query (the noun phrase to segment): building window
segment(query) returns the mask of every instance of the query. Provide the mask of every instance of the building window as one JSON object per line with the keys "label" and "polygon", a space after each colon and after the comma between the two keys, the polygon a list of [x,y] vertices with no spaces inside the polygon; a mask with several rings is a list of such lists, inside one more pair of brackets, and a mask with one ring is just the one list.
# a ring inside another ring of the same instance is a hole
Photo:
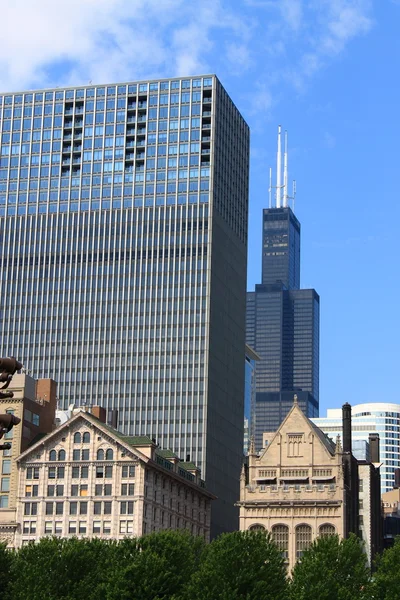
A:
{"label": "building window", "polygon": [[26,479],[39,479],[39,467],[28,467],[26,471]]}
{"label": "building window", "polygon": [[81,522],[80,520],[79,525],[79,534],[86,534],[86,522]]}
{"label": "building window", "polygon": [[55,524],[55,535],[61,535],[62,533],[62,522],[58,521],[56,521]]}
{"label": "building window", "polygon": [[312,539],[312,528],[308,525],[304,524],[296,527],[295,539],[296,547],[296,557],[297,559],[301,558],[305,550],[311,545]]}
{"label": "building window", "polygon": [[80,505],[80,514],[82,515],[86,515],[87,513],[88,506],[88,502],[84,501],[79,503]]}
{"label": "building window", "polygon": [[52,521],[46,521],[45,524],[44,529],[44,533],[47,534],[52,534],[53,529],[53,525]]}
{"label": "building window", "polygon": [[89,432],[85,432],[83,433],[83,437],[82,439],[83,443],[89,443],[90,441],[90,434]]}
{"label": "building window", "polygon": [[359,479],[359,492],[363,492],[363,480],[361,479]]}
{"label": "building window", "polygon": [[38,496],[38,485],[26,485],[25,488],[25,496],[28,497],[34,497]]}
{"label": "building window", "polygon": [[37,515],[37,503],[35,502],[29,502],[24,504],[24,515],[28,516],[30,515],[35,516],[33,515]]}
{"label": "building window", "polygon": [[56,507],[56,511],[55,514],[58,515],[62,515],[63,513],[63,502],[57,502],[55,503]]}
{"label": "building window", "polygon": [[132,534],[133,532],[133,521],[120,521],[120,534]]}
{"label": "building window", "polygon": [[104,460],[104,451],[103,449],[99,449],[97,452],[97,460]]}
{"label": "building window", "polygon": [[128,514],[133,514],[133,508],[134,504],[133,501],[123,501],[121,502],[120,503],[120,513],[121,515]]}
{"label": "building window", "polygon": [[58,454],[58,460],[61,461],[65,461],[66,457],[66,455],[65,450],[61,449]]}
{"label": "building window", "polygon": [[49,467],[48,472],[48,478],[51,479],[55,479],[56,477],[56,467]]}
{"label": "building window", "polygon": [[73,439],[74,443],[81,443],[81,436],[80,432],[76,432]]}
{"label": "building window", "polygon": [[72,515],[76,515],[77,513],[77,507],[78,503],[75,501],[71,502],[70,503],[70,509],[69,514]]}
{"label": "building window", "polygon": [[101,532],[101,521],[93,521],[93,533],[96,534],[100,534]]}
{"label": "building window", "polygon": [[56,449],[55,451],[54,449],[50,451],[49,456],[49,460],[51,461],[55,461],[56,459]]}
{"label": "building window", "polygon": [[111,521],[104,521],[103,526],[103,534],[111,534]]}
{"label": "building window", "polygon": [[334,535],[335,535],[335,528],[333,525],[329,524],[324,524],[319,527],[319,536],[322,537],[328,537]]}
{"label": "building window", "polygon": [[107,449],[106,454],[105,456],[106,460],[113,460],[113,450],[111,449]]}
{"label": "building window", "polygon": [[11,474],[11,460],[9,459],[4,460],[3,458],[2,467],[2,474],[6,475]]}
{"label": "building window", "polygon": [[303,455],[302,447],[303,445],[303,434],[288,434],[287,445],[287,453],[288,457],[298,457]]}
{"label": "building window", "polygon": [[1,491],[4,492],[8,492],[10,488],[10,478],[8,477],[3,477],[1,480]]}
{"label": "building window", "polygon": [[265,527],[263,525],[259,524],[253,524],[255,525],[251,525],[249,528],[250,531],[265,531]]}
{"label": "building window", "polygon": [[121,495],[124,496],[133,496],[134,494],[134,484],[132,483],[122,483],[121,486]]}
{"label": "building window", "polygon": [[133,465],[125,465],[123,466],[122,467],[122,478],[128,478],[135,477],[135,466]]}
{"label": "building window", "polygon": [[76,534],[77,530],[77,522],[75,521],[70,521],[69,524],[68,533],[71,534]]}
{"label": "building window", "polygon": [[288,558],[289,536],[289,530],[288,526],[284,525],[274,525],[271,530],[272,536],[278,548],[281,552],[283,557],[286,559]]}

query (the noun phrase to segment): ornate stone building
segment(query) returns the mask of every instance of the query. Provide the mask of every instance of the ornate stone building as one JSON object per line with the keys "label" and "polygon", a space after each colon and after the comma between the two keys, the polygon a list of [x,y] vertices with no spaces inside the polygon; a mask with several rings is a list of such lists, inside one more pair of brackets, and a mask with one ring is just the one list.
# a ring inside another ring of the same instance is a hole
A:
{"label": "ornate stone building", "polygon": [[357,462],[351,454],[351,449],[342,449],[339,439],[335,444],[302,413],[295,396],[293,407],[276,432],[264,434],[264,448],[258,456],[255,452],[253,443],[248,459],[248,466],[243,468],[241,477],[240,512],[240,530],[263,529],[270,531],[287,560],[288,568],[292,568],[303,552],[318,536],[336,534],[346,538],[350,532],[358,533],[358,477]]}
{"label": "ornate stone building", "polygon": [[18,480],[17,458],[39,434],[51,432],[54,427],[56,404],[56,382],[50,379],[42,379],[36,380],[28,375],[20,373],[14,375],[8,390],[13,393],[13,398],[0,399],[0,413],[10,413],[21,419],[21,423],[13,427],[2,439],[2,443],[10,444],[10,448],[0,452],[0,541],[5,542],[10,546],[14,545],[15,534],[18,526],[16,519]]}
{"label": "ornate stone building", "polygon": [[182,462],[173,452],[162,450],[149,438],[124,436],[105,423],[105,410],[95,406],[91,413],[80,411],[68,421],[30,447],[18,458],[19,482],[17,513],[16,547],[46,535],[97,537],[121,539],[127,536],[136,536],[163,529],[186,529],[209,540],[211,503],[214,496],[206,490],[195,464]]}

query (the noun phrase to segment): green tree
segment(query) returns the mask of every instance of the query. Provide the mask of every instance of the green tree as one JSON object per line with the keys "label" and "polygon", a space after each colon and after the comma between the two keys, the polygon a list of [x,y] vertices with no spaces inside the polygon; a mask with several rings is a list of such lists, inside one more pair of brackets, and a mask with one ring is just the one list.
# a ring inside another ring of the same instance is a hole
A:
{"label": "green tree", "polygon": [[287,589],[286,572],[283,557],[267,533],[246,531],[224,534],[216,539],[206,548],[199,568],[186,587],[179,599],[184,600],[287,600]]}
{"label": "green tree", "polygon": [[1,600],[10,600],[10,586],[12,567],[15,555],[14,552],[7,549],[6,544],[0,544],[0,571],[2,584],[1,587]]}
{"label": "green tree", "polygon": [[308,600],[313,597],[319,600],[357,600],[366,597],[366,589],[369,581],[370,573],[366,561],[366,557],[359,539],[352,534],[348,539],[341,539],[337,536],[333,536],[318,538],[309,549],[304,552],[301,560],[294,567],[290,586],[291,598],[295,600]]}
{"label": "green tree", "polygon": [[115,570],[112,582],[108,589],[107,600],[169,600],[178,595],[183,587],[197,569],[204,547],[204,542],[201,538],[192,536],[186,532],[172,531],[168,530],[147,535],[137,540],[127,538],[118,544],[117,551],[117,562],[120,567]]}
{"label": "green tree", "polygon": [[376,568],[370,588],[370,598],[378,600],[400,600],[400,537],[397,537],[393,547],[385,550],[382,555],[378,556],[376,563]]}
{"label": "green tree", "polygon": [[37,543],[32,543],[21,548],[15,555],[11,570],[11,600],[78,600],[101,600],[106,597],[109,581],[113,572],[116,543],[97,539],[65,539],[44,537]]}

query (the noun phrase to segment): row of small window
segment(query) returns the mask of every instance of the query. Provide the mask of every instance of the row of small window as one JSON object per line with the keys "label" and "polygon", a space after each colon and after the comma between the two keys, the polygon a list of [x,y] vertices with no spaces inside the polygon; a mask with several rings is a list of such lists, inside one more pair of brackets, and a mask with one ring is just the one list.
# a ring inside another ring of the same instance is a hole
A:
{"label": "row of small window", "polygon": [[22,104],[24,101],[25,104],[34,102],[37,103],[47,102],[55,100],[68,100],[89,98],[120,95],[142,93],[161,91],[185,89],[196,88],[210,88],[212,85],[212,78],[202,78],[204,79],[166,81],[123,85],[102,87],[60,90],[44,92],[40,92],[2,96],[0,96],[0,105]]}
{"label": "row of small window", "polygon": [[[103,477],[108,478],[112,477],[113,465],[100,465],[94,467],[96,475],[99,478]],[[88,478],[89,466],[72,466],[72,478]],[[48,467],[48,477],[51,479],[64,478],[65,474],[65,466],[60,466],[58,467]],[[123,465],[121,468],[121,475],[122,479],[135,477],[135,465]],[[26,470],[26,480],[33,479],[39,480],[40,476],[40,467],[28,467]],[[97,460],[103,460],[104,458],[104,450],[102,455],[97,452],[97,456],[103,457]],[[90,452],[87,450],[79,450],[75,452]],[[82,458],[82,460],[89,460],[86,458]],[[61,452],[65,452],[60,450],[59,457]]]}
{"label": "row of small window", "polygon": [[[89,494],[89,486],[86,484],[72,484],[70,491],[71,491],[70,496],[75,497],[87,497]],[[94,489],[94,496],[111,496],[113,493],[113,488],[112,484],[95,484]],[[52,484],[47,486],[47,496],[55,496],[59,497],[64,496],[65,485],[57,485]],[[135,485],[132,483],[122,483],[120,488],[121,492],[120,496],[134,496],[135,492]],[[25,488],[25,497],[39,497],[39,485],[27,485]],[[4,484],[5,489],[1,491],[9,491],[9,481]]]}
{"label": "row of small window", "polygon": [[[68,526],[68,533],[73,535],[80,534],[86,535],[88,533],[86,521],[69,521]],[[46,521],[44,525],[44,534],[49,535],[62,535],[63,531],[63,523],[56,521]],[[111,529],[112,525],[111,521],[93,521],[92,528],[92,533],[97,535],[101,533],[105,535],[111,534]],[[36,521],[23,521],[23,534],[28,535],[36,535]],[[133,521],[120,521],[120,533],[133,533]],[[129,532],[127,525],[129,522]]]}
{"label": "row of small window", "polygon": [[0,207],[0,216],[29,215],[52,213],[64,213],[78,211],[83,211],[105,209],[123,209],[160,206],[171,206],[204,203],[209,203],[209,194],[196,195],[172,197],[158,196],[155,198],[137,199],[133,200],[115,201],[112,202],[104,200],[100,203],[99,201],[92,201],[90,205],[86,203],[59,204],[23,206],[16,207],[11,205],[7,209],[4,207]]}
{"label": "row of small window", "polygon": [[[98,515],[102,514],[107,515],[112,514],[113,506],[113,501],[94,501],[90,505],[88,501],[69,501],[68,503],[55,501],[57,502],[45,502],[45,515],[60,515],[67,514],[64,509],[67,509],[69,515],[74,515],[78,514],[83,515],[91,514]],[[120,501],[117,503],[119,506],[119,514],[134,514],[134,501],[128,500],[130,501]],[[38,513],[38,502],[28,502],[24,504],[24,516],[36,516]]]}

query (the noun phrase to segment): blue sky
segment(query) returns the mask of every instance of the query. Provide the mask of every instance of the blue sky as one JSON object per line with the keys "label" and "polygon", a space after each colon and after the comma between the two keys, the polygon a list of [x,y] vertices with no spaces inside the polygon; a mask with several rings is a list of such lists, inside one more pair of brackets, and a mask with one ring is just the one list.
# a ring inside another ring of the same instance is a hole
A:
{"label": "blue sky", "polygon": [[216,72],[252,129],[248,289],[260,280],[261,210],[268,205],[268,167],[275,164],[277,124],[289,131],[289,172],[297,181],[296,214],[302,225],[302,287],[314,287],[321,295],[321,413],[346,401],[353,403],[372,401],[399,402],[395,377],[400,367],[398,341],[400,337],[398,243],[399,216],[400,65],[400,0],[152,0],[1,0],[2,34],[0,41],[0,92],[29,88],[96,83]]}

